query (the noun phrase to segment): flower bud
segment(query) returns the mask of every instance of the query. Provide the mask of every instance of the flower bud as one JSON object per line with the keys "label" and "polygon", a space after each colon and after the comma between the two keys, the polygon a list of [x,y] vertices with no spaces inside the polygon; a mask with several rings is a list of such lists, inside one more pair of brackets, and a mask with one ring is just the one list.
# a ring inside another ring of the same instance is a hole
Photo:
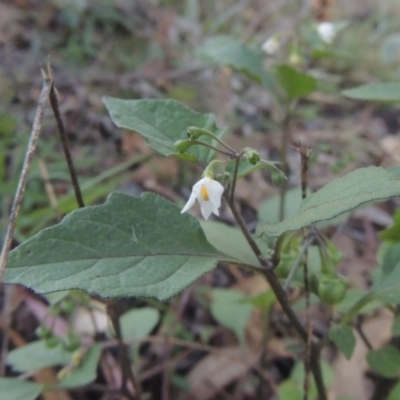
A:
{"label": "flower bud", "polygon": [[347,291],[347,283],[345,280],[338,277],[331,277],[323,275],[319,280],[318,287],[318,294],[320,298],[324,303],[332,305],[337,304],[341,302],[345,296]]}
{"label": "flower bud", "polygon": [[245,148],[244,151],[244,155],[249,162],[253,165],[255,165],[260,161],[260,157],[259,153],[255,150],[251,148]]}
{"label": "flower bud", "polygon": [[187,132],[188,138],[192,140],[196,140],[202,136],[204,135],[209,136],[214,136],[214,134],[206,129],[195,127],[192,126],[187,128]]}
{"label": "flower bud", "polygon": [[194,143],[190,140],[179,140],[174,143],[174,147],[180,155],[186,152]]}

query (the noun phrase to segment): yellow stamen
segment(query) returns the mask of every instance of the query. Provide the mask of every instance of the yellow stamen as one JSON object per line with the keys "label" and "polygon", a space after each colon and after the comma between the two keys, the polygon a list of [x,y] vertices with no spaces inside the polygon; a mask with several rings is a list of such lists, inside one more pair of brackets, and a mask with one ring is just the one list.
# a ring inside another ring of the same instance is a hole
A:
{"label": "yellow stamen", "polygon": [[202,185],[201,190],[201,195],[204,201],[209,201],[209,197],[207,189],[205,185]]}

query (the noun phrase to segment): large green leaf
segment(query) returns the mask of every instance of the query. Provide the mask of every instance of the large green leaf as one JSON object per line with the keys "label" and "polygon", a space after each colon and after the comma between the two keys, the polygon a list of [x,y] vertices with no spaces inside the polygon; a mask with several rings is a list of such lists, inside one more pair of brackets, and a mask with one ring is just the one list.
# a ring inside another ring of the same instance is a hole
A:
{"label": "large green leaf", "polygon": [[248,77],[258,82],[262,82],[266,79],[266,73],[264,69],[264,61],[265,55],[261,49],[252,48],[245,44],[229,36],[222,35],[208,39],[197,51],[197,55],[202,59],[214,64],[222,66],[228,66],[235,70],[244,74]]}
{"label": "large green leaf", "polygon": [[[203,230],[209,242],[217,249],[235,259],[239,260],[245,264],[260,267],[260,263],[249,245],[240,229],[232,227],[222,223],[214,221],[202,221],[201,224]],[[260,247],[260,248],[264,250],[266,246],[265,242],[261,240],[256,240]],[[266,257],[268,252],[264,251]]]}
{"label": "large green leaf", "polygon": [[[193,161],[197,160],[204,163],[208,163],[214,155],[214,151],[206,147],[197,145],[190,147],[186,154],[178,154],[173,144],[178,140],[187,140],[187,128],[193,126],[206,129],[212,132],[218,137],[222,137],[224,130],[216,128],[215,117],[211,114],[202,114],[191,109],[179,102],[174,100],[130,100],[107,97],[102,98],[113,121],[118,127],[128,129],[136,132],[143,136],[149,146],[164,156],[176,155]],[[206,136],[202,136],[200,140],[209,144],[217,145],[216,141]]]}
{"label": "large green leaf", "polygon": [[364,85],[354,88],[342,91],[343,95],[350,98],[364,100],[375,101],[400,102],[400,82],[386,82],[384,83],[377,83]]}
{"label": "large green leaf", "polygon": [[297,71],[291,67],[287,65],[283,65],[276,67],[277,78],[281,87],[282,87],[289,99],[294,100],[308,95],[313,92],[316,88],[316,81],[313,77],[303,73]]}
{"label": "large green leaf", "polygon": [[35,400],[40,394],[44,386],[39,384],[15,378],[0,378],[0,391],[2,400]]}
{"label": "large green leaf", "polygon": [[260,224],[257,231],[275,237],[289,231],[296,231],[315,223],[321,221],[329,220],[343,213],[351,210],[361,205],[369,202],[380,201],[400,195],[400,179],[393,174],[380,167],[369,167],[367,168],[361,168],[331,182],[305,199],[302,203],[299,213],[294,216],[276,224]]}
{"label": "large green leaf", "polygon": [[87,207],[68,214],[60,224],[42,231],[11,252],[4,282],[22,284],[42,293],[72,289],[80,289],[106,297],[150,296],[163,300],[176,294],[188,286],[201,276],[214,268],[218,260],[230,260],[209,244],[197,220],[189,214],[181,215],[178,207],[158,195],[147,193],[138,198],[119,193],[112,193],[104,205]]}

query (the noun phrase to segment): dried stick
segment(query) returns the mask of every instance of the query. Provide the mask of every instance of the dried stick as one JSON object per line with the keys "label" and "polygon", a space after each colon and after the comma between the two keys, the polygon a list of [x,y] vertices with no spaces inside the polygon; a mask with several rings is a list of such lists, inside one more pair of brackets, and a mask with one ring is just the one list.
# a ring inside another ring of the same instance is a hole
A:
{"label": "dried stick", "polygon": [[[29,141],[25,155],[24,161],[16,192],[12,206],[10,215],[4,240],[0,256],[0,287],[2,282],[15,229],[17,220],[22,202],[31,166],[41,129],[41,124],[48,96],[53,82],[45,76],[34,120],[32,127]],[[5,326],[0,357],[0,375],[4,375],[8,337],[7,326]],[[5,299],[3,315],[8,315],[8,300],[6,297]]]}
{"label": "dried stick", "polygon": [[21,173],[11,211],[6,233],[0,257],[0,282],[2,282],[10,248],[15,228],[28,178],[29,173],[36,148],[41,128],[41,124],[47,99],[48,99],[52,84],[52,80],[46,76],[43,85],[32,128],[29,141],[27,148]]}
{"label": "dried stick", "polygon": [[[84,203],[78,180],[76,171],[74,167],[66,133],[59,109],[58,101],[54,81],[52,81],[50,92],[50,102],[57,124],[61,142],[68,166],[71,178],[72,183],[77,201],[79,207],[82,208],[84,207]],[[51,74],[50,65],[48,67],[49,74]]]}

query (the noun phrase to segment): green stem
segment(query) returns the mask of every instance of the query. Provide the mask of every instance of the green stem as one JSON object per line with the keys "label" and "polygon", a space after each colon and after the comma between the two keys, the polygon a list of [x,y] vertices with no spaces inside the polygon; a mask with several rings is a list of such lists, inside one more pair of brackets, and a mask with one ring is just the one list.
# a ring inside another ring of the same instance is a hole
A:
{"label": "green stem", "polygon": [[234,197],[236,186],[238,172],[240,161],[242,154],[243,153],[241,153],[236,156],[234,170],[232,180],[232,182],[230,194],[230,202],[234,203]]}
{"label": "green stem", "polygon": [[206,147],[220,153],[225,155],[231,158],[233,158],[236,153],[233,150],[233,153],[222,150],[207,143],[202,142],[197,140],[192,140],[193,143],[199,145]]}
{"label": "green stem", "polygon": [[188,134],[190,138],[190,130],[192,129],[198,131],[196,132],[201,132],[201,134],[209,137],[215,140],[221,145],[226,148],[229,152],[234,153],[235,153],[235,150],[227,144],[220,139],[212,132],[206,129],[194,127],[189,127],[188,130]]}

